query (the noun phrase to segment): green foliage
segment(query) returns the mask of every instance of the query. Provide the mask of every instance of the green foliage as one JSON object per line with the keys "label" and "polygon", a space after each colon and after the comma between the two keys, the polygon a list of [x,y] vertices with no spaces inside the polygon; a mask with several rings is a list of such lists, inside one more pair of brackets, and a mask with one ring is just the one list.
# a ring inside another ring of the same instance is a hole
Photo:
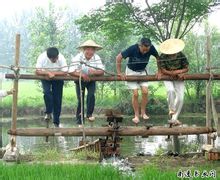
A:
{"label": "green foliage", "polygon": [[[195,33],[189,33],[185,38],[186,46],[184,52],[186,55],[189,61],[189,73],[207,73],[206,65],[207,55],[207,38],[205,35],[201,34],[199,35]],[[206,82],[204,81],[188,81],[184,83],[186,84],[186,97],[189,99],[196,101],[197,105],[199,104],[203,104],[205,99],[204,97],[205,95],[205,90]],[[212,27],[210,31],[211,39],[211,66],[214,67],[218,67],[219,65],[218,57],[219,55],[219,44],[218,40],[220,35],[218,31],[214,28]],[[212,87],[214,92],[217,92],[216,89],[218,86],[214,84]],[[216,70],[212,70],[213,73],[217,72]],[[194,89],[193,91],[191,90]]]}
{"label": "green foliage", "polygon": [[48,148],[48,147],[46,148],[41,152],[34,153],[34,159],[37,161],[58,161],[64,159],[64,157],[63,153],[59,152],[58,150],[53,148]]}
{"label": "green foliage", "polygon": [[43,52],[47,48],[53,46],[55,46],[61,49],[65,48],[65,33],[64,33],[66,25],[62,22],[62,16],[61,16],[64,10],[60,9],[56,9],[56,7],[50,1],[48,12],[44,9],[40,7],[36,8],[36,11],[32,20],[30,23],[29,27],[31,42],[32,46],[30,47],[29,52],[30,59],[31,59],[35,62],[39,54]]}
{"label": "green foliage", "polygon": [[105,37],[114,42],[116,42],[119,40],[127,38],[132,35],[139,36],[147,36],[153,39],[158,41],[162,41],[171,37],[182,38],[191,30],[195,23],[202,19],[210,10],[210,6],[213,6],[212,0],[203,0],[199,1],[193,0],[169,0],[165,1],[161,1],[157,3],[150,4],[145,0],[147,8],[137,7],[132,4],[126,3],[118,3],[108,4],[104,7],[97,10],[93,11],[88,15],[85,15],[75,22],[80,26],[80,30],[84,33],[89,33],[94,31],[94,29],[103,33]]}
{"label": "green foliage", "polygon": [[75,18],[70,9],[66,8],[61,8],[57,7],[49,0],[48,10],[41,7],[36,8],[33,16],[28,26],[29,34],[31,41],[31,45],[28,51],[29,58],[34,65],[38,56],[49,47],[53,46],[57,47],[66,58],[70,58],[71,54],[76,52],[76,47],[78,43],[79,36],[73,22]]}
{"label": "green foliage", "polygon": [[72,158],[78,159],[81,160],[94,160],[99,161],[100,153],[86,150],[82,150],[84,151],[74,152],[69,156]]}
{"label": "green foliage", "polygon": [[181,153],[184,153],[182,154],[192,152],[197,152],[201,145],[195,140],[196,141],[187,142],[189,143],[181,142]]}
{"label": "green foliage", "polygon": [[124,39],[131,35],[133,31],[133,23],[131,18],[131,14],[130,10],[126,7],[126,5],[122,3],[123,4],[118,3],[120,4],[110,5],[105,5],[104,7],[94,11],[87,15],[82,16],[80,19],[76,20],[76,24],[79,25],[80,31],[86,34],[87,33],[93,33],[95,29],[97,33],[98,32],[100,31],[102,32],[104,37],[108,37],[109,43],[116,42],[122,39]]}
{"label": "green foliage", "polygon": [[174,171],[168,171],[160,170],[154,166],[148,166],[144,168],[140,171],[140,175],[141,174],[137,179],[143,180],[146,179],[146,178],[150,180],[150,179],[154,180],[152,179],[162,180],[166,179],[167,180],[175,180],[177,179],[176,172]]}
{"label": "green foliage", "polygon": [[14,180],[12,179],[21,180],[28,180],[32,179],[43,180],[47,179],[48,180],[72,179],[76,179],[91,180],[103,179],[107,180],[109,179],[113,180],[122,179],[131,179],[131,177],[124,175],[123,175],[117,170],[112,167],[108,166],[104,167],[99,165],[81,164],[59,164],[55,165],[35,164],[30,164],[6,165],[0,164],[0,178],[3,179]]}

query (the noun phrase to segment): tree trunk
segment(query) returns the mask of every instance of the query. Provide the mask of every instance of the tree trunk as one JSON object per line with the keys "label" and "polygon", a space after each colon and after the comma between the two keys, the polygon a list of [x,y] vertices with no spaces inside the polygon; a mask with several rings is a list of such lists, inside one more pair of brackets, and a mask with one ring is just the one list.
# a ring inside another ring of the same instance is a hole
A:
{"label": "tree trunk", "polygon": [[[145,127],[120,127],[116,133],[120,136],[144,136],[142,137],[157,135],[179,135],[198,134],[206,134],[214,132],[216,132],[216,130],[210,127],[211,128],[205,127],[173,127],[173,128],[157,126],[158,127],[153,127],[149,129]],[[8,133],[12,135],[23,136],[82,136],[83,134],[83,129],[81,128],[47,128],[49,129],[41,128],[25,128],[27,129],[23,129],[9,130]],[[113,135],[114,132],[112,127],[95,127],[93,128],[84,128],[85,134],[87,136],[108,136]]]}

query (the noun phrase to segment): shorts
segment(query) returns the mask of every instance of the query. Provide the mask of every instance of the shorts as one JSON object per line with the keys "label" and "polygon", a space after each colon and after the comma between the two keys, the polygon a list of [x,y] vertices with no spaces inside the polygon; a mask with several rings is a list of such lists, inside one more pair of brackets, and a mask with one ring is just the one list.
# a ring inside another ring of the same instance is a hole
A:
{"label": "shorts", "polygon": [[[133,89],[131,90],[137,89],[141,89],[141,87],[148,87],[148,82],[140,81],[141,82],[135,81],[137,82],[133,81],[129,81],[129,83],[127,80],[126,84],[128,87],[128,89]],[[142,76],[146,76],[147,75],[145,71],[141,71],[141,72],[134,71],[130,69],[127,67],[126,68],[126,75]]]}

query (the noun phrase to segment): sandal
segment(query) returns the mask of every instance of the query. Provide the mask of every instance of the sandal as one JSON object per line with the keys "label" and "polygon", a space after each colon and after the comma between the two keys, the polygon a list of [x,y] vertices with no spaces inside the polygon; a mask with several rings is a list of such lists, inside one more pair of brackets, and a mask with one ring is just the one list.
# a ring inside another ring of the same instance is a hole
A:
{"label": "sandal", "polygon": [[169,113],[170,116],[175,114],[175,111],[174,110],[170,110]]}
{"label": "sandal", "polygon": [[88,120],[91,122],[93,122],[95,119],[95,117],[91,116],[87,118],[89,119]]}
{"label": "sandal", "polygon": [[183,123],[178,120],[169,120],[168,123],[173,125],[174,126],[178,126],[183,125],[181,124]]}

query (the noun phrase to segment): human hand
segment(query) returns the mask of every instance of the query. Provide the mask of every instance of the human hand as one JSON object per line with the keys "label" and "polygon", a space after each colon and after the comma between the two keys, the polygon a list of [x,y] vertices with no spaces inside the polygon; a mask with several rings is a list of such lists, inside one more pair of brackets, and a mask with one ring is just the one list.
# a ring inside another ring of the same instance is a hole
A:
{"label": "human hand", "polygon": [[156,74],[156,78],[159,80],[161,80],[162,74],[161,72],[157,72]]}
{"label": "human hand", "polygon": [[96,71],[94,68],[89,68],[88,70],[88,74],[91,75],[95,75]]}
{"label": "human hand", "polygon": [[90,81],[90,77],[86,74],[83,73],[81,76],[84,81],[89,82]]}
{"label": "human hand", "polygon": [[184,80],[184,78],[185,74],[178,74],[177,76],[179,80]]}
{"label": "human hand", "polygon": [[54,77],[56,75],[54,73],[49,71],[47,74],[50,79]]}
{"label": "human hand", "polygon": [[7,95],[12,95],[15,91],[15,89],[11,89],[10,91],[7,91]]}
{"label": "human hand", "polygon": [[120,79],[124,81],[125,79],[126,81],[126,75],[122,73],[120,73],[116,74],[120,77]]}

